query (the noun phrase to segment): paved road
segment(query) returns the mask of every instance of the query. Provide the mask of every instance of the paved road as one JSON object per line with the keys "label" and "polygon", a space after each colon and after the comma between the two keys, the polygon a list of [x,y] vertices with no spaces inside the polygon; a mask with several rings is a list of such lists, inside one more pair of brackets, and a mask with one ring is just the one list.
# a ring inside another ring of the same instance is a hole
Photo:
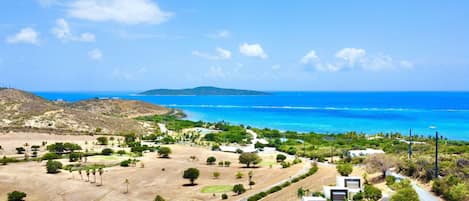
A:
{"label": "paved road", "polygon": [[[432,193],[427,191],[419,186],[418,185],[414,180],[410,179],[412,187],[413,187],[419,196],[420,201],[438,201],[441,199]],[[409,178],[402,175],[392,172],[387,172],[391,175],[396,177],[397,178]]]}

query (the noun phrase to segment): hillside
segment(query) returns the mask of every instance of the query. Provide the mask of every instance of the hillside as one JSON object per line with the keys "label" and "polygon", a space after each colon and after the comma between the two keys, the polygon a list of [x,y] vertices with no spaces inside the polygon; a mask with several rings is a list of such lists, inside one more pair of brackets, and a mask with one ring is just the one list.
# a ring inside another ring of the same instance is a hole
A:
{"label": "hillside", "polygon": [[147,131],[148,125],[130,118],[144,115],[169,113],[171,110],[166,108],[138,101],[114,100],[91,100],[83,101],[71,104],[59,104],[49,101],[30,93],[13,89],[0,89],[0,128],[4,130],[45,130],[49,132],[95,132],[97,128],[102,129],[101,133],[117,133],[129,131],[133,131],[141,133]]}
{"label": "hillside", "polygon": [[186,96],[190,95],[194,96],[217,95],[269,95],[269,93],[259,91],[247,90],[233,89],[229,89],[213,87],[195,87],[197,88],[183,89],[154,89],[139,93],[141,95],[176,95],[174,96],[181,95],[186,95]]}
{"label": "hillside", "polygon": [[84,110],[97,114],[101,114],[109,116],[118,117],[123,117],[132,118],[140,116],[158,115],[162,115],[171,112],[171,110],[167,108],[160,106],[140,101],[131,100],[109,99],[104,100],[98,99],[91,99],[68,104],[69,107],[77,109]]}

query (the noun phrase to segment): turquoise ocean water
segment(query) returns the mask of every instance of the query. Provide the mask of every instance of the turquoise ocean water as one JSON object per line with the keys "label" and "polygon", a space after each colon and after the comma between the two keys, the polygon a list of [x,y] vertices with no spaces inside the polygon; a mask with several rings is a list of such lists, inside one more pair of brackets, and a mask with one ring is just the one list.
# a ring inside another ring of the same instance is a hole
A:
{"label": "turquoise ocean water", "polygon": [[75,101],[98,97],[117,97],[123,99],[129,99],[140,100],[184,110],[192,120],[216,121],[226,121],[237,124],[251,125],[257,127],[264,127],[305,132],[313,131],[324,133],[334,133],[348,131],[364,132],[370,134],[381,132],[399,132],[407,134],[409,129],[420,135],[433,135],[436,130],[428,128],[434,125],[440,134],[451,139],[469,140],[469,92],[275,92],[270,96],[138,96],[133,92],[35,92],[35,94],[51,100],[62,99],[66,101]]}

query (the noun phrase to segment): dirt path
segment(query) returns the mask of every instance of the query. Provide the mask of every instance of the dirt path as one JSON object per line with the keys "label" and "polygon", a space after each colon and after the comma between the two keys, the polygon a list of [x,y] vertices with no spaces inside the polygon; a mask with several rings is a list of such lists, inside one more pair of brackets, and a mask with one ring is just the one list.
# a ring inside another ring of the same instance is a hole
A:
{"label": "dirt path", "polygon": [[298,188],[302,187],[302,188],[311,190],[310,192],[322,191],[323,185],[327,185],[335,183],[335,179],[338,174],[337,173],[335,168],[330,166],[319,165],[318,171],[313,175],[304,179],[285,188],[278,192],[272,194],[261,200],[266,201],[276,201],[280,200],[285,201],[298,201],[297,192]]}

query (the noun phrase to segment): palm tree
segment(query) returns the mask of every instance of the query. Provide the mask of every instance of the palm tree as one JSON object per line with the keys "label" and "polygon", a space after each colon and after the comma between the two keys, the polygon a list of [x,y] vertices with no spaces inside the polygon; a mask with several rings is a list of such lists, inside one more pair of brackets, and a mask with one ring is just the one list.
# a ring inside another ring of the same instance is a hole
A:
{"label": "palm tree", "polygon": [[100,180],[101,186],[103,184],[102,180],[102,176],[104,172],[103,169],[104,168],[99,168],[98,171],[100,176]]}
{"label": "palm tree", "polygon": [[90,170],[88,168],[84,171],[86,171],[87,179],[88,182],[89,180]]}
{"label": "palm tree", "polygon": [[252,183],[253,171],[249,171],[248,174],[249,180],[249,184],[251,190],[252,188]]}
{"label": "palm tree", "polygon": [[94,182],[92,183],[96,183],[96,170],[94,167],[92,170],[92,173],[94,177]]}
{"label": "palm tree", "polygon": [[71,167],[68,169],[71,175],[72,175],[72,179],[74,179],[74,177],[72,167]]}
{"label": "palm tree", "polygon": [[130,183],[128,179],[126,178],[124,182],[125,185],[126,183],[126,192],[124,193],[128,193],[128,189],[129,183]]}
{"label": "palm tree", "polygon": [[80,168],[79,167],[78,172],[81,178],[81,180],[83,180],[82,169]]}

